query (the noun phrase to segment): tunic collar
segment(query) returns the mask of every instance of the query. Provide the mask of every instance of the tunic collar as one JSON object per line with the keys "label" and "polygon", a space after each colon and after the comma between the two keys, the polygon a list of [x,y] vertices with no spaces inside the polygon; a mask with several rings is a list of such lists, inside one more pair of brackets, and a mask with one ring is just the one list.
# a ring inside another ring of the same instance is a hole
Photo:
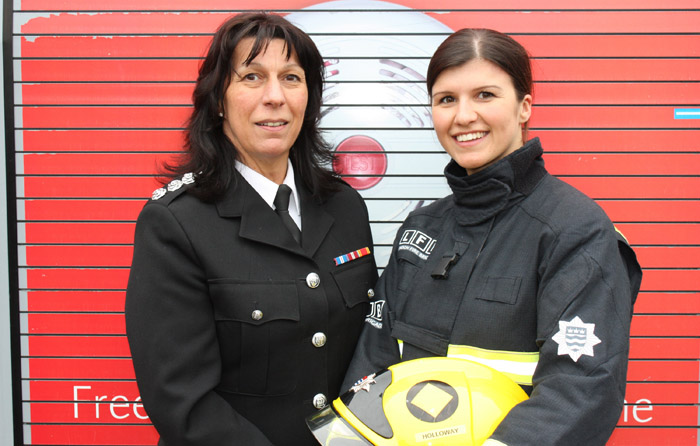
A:
{"label": "tunic collar", "polygon": [[332,227],[334,222],[334,217],[325,211],[325,206],[316,202],[299,177],[295,177],[295,183],[299,184],[298,192],[300,208],[304,209],[302,217],[304,227],[314,229],[303,233],[302,247],[296,242],[272,209],[243,177],[238,171],[234,170],[235,179],[233,183],[215,204],[218,214],[224,218],[241,218],[241,225],[238,236],[276,246],[304,255],[313,256],[316,252]]}
{"label": "tunic collar", "polygon": [[[273,210],[274,208],[273,202],[279,186],[258,172],[237,160],[235,160],[235,168],[250,185]],[[289,186],[292,191],[288,208],[290,215],[300,229],[301,227],[301,216],[298,191],[295,184],[294,171],[291,160],[287,159],[287,172],[285,177],[283,183]]]}
{"label": "tunic collar", "polygon": [[530,193],[546,173],[542,156],[543,151],[538,138],[534,138],[519,149],[490,166],[472,175],[468,175],[465,169],[452,160],[447,165],[444,172],[448,183],[453,192],[453,196],[457,209],[457,219],[460,224],[467,225],[472,225],[480,223],[494,216],[502,210],[518,201]]}

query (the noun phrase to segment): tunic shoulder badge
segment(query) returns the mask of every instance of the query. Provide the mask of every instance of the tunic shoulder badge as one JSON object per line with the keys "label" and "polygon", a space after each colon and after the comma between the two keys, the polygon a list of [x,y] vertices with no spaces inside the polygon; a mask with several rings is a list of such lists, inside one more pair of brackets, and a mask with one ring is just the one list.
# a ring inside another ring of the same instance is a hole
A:
{"label": "tunic shoulder badge", "polygon": [[594,333],[595,323],[585,323],[577,316],[569,322],[563,321],[559,321],[559,331],[551,338],[559,344],[558,351],[558,355],[564,355],[568,354],[576,363],[582,355],[594,356],[593,347],[602,342]]}
{"label": "tunic shoulder badge", "polygon": [[431,253],[437,242],[437,240],[423,232],[415,229],[406,229],[400,237],[398,245],[398,251],[407,251],[413,253],[421,259],[426,260]]}
{"label": "tunic shoulder badge", "polygon": [[378,329],[382,329],[383,325],[382,318],[383,320],[383,308],[385,304],[385,300],[378,300],[376,301],[370,302],[370,311],[365,318],[365,322]]}
{"label": "tunic shoulder badge", "polygon": [[171,192],[180,189],[183,185],[195,183],[194,173],[185,173],[181,179],[175,179],[165,186],[155,190],[152,194],[151,199],[153,200],[157,200],[165,196],[167,192]]}

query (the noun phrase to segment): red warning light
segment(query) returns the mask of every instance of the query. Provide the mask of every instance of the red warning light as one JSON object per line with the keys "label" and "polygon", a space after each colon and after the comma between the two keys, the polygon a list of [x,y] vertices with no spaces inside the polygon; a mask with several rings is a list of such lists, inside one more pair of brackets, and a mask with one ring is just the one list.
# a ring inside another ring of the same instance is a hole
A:
{"label": "red warning light", "polygon": [[343,179],[354,188],[358,190],[363,190],[371,188],[380,182],[387,169],[387,157],[381,144],[372,138],[366,136],[356,135],[343,140],[337,147],[335,151],[336,158],[332,165],[335,172],[343,176]]}

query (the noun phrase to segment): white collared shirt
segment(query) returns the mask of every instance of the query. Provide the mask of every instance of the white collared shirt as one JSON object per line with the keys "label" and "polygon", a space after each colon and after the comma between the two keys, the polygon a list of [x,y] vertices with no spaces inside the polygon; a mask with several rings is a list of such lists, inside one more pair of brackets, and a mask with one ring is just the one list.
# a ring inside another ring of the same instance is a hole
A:
{"label": "white collared shirt", "polygon": [[[279,186],[274,182],[270,180],[263,175],[235,159],[235,168],[272,209],[275,209],[273,202]],[[290,196],[289,209],[290,216],[301,230],[301,220],[299,200],[297,190],[294,179],[294,171],[290,160],[288,158],[287,171],[283,183],[289,186],[292,192]]]}

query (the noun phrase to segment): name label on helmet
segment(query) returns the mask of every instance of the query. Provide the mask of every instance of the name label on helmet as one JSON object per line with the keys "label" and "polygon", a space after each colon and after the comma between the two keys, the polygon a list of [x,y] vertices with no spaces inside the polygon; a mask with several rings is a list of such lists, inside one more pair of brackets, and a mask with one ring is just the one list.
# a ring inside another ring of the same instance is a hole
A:
{"label": "name label on helmet", "polygon": [[416,442],[424,442],[440,438],[458,435],[466,435],[467,431],[465,425],[460,425],[447,428],[443,428],[425,432],[415,434],[415,438]]}

